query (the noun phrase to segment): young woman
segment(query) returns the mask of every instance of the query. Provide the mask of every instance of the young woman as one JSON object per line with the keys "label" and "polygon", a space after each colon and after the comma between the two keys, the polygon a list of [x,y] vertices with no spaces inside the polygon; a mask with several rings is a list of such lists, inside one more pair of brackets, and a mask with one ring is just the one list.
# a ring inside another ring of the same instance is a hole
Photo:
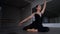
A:
{"label": "young woman", "polygon": [[35,21],[31,22],[33,23],[23,28],[23,30],[30,32],[48,32],[49,30],[49,28],[47,27],[43,27],[42,24],[42,20],[44,13],[46,6],[46,0],[44,0],[44,5],[42,10],[41,11],[41,6],[39,5],[36,6],[36,12],[32,13],[32,15],[31,15],[25,19],[20,22],[19,25],[21,25],[25,22],[30,19],[34,16],[35,16]]}

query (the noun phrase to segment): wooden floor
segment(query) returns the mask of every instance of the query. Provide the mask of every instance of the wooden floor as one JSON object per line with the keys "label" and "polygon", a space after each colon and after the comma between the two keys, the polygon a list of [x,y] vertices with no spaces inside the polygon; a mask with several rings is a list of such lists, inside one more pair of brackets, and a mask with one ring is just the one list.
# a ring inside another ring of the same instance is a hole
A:
{"label": "wooden floor", "polygon": [[21,34],[60,34],[60,28],[50,28],[50,31],[48,32],[43,32],[45,33],[41,32],[32,33],[30,32],[20,31]]}
{"label": "wooden floor", "polygon": [[[4,31],[0,31],[0,34],[60,34],[60,28],[55,28],[57,27],[53,28],[50,28],[50,31],[48,32],[35,32],[35,33],[23,31],[22,29],[18,29],[17,31],[17,29],[13,31],[14,30],[9,30],[5,29],[7,30],[4,29]],[[10,27],[10,29],[11,29],[11,28]]]}

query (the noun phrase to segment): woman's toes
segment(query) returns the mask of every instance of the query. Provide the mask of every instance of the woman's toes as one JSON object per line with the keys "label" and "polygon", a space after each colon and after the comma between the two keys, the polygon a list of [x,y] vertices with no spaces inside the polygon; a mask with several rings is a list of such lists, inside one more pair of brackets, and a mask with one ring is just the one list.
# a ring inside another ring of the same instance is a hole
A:
{"label": "woman's toes", "polygon": [[34,32],[38,32],[38,30],[37,29],[33,29],[30,31]]}
{"label": "woman's toes", "polygon": [[27,29],[28,32],[32,31],[30,30],[32,29]]}
{"label": "woman's toes", "polygon": [[28,32],[38,32],[38,29],[27,29]]}

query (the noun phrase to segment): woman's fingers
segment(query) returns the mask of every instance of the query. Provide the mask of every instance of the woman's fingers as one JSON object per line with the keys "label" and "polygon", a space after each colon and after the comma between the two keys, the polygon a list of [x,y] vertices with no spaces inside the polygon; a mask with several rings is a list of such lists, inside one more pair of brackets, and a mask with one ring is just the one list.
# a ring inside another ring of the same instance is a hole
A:
{"label": "woman's fingers", "polygon": [[19,23],[18,26],[22,26],[23,23]]}

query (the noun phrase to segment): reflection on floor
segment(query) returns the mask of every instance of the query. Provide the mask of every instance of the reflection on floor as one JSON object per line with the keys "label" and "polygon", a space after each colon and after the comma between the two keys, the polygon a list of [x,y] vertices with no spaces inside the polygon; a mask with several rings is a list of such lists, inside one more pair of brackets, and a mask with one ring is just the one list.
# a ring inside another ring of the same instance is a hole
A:
{"label": "reflection on floor", "polygon": [[19,33],[24,34],[60,34],[60,28],[50,28],[50,31],[48,32],[43,32],[45,33],[41,32],[33,33],[24,31],[20,31]]}

